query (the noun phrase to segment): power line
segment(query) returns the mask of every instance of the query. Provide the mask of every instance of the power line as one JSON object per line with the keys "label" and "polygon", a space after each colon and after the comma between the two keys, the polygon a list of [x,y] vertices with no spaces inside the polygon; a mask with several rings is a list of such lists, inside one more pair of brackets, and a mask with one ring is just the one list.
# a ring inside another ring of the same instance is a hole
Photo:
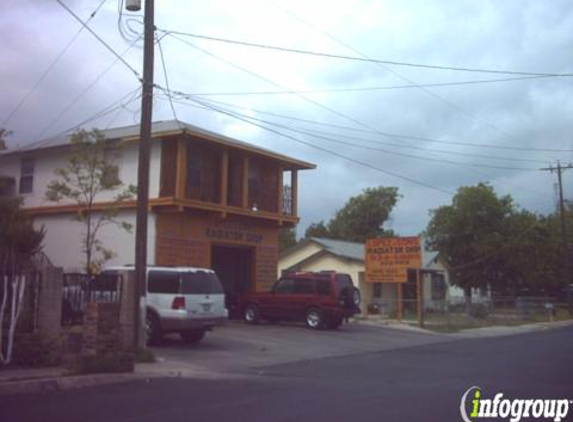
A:
{"label": "power line", "polygon": [[[285,88],[273,81],[265,77],[220,57],[183,39],[171,34],[170,36],[188,45],[193,48],[202,52],[207,55],[225,63],[248,74],[280,88],[281,89],[285,89]],[[371,130],[378,134],[388,137],[393,140],[393,138],[384,133],[379,131],[371,126],[347,115],[306,97],[304,95],[293,93],[297,96],[305,101],[331,113],[351,121],[355,124]],[[487,177],[490,175],[484,175]],[[484,176],[483,173],[480,175]]]}
{"label": "power line", "polygon": [[162,29],[158,28],[158,31],[166,34],[184,36],[199,39],[219,42],[263,49],[307,55],[322,57],[374,63],[389,65],[402,66],[440,70],[458,71],[478,73],[499,74],[541,77],[572,77],[573,73],[560,73],[540,72],[516,71],[493,69],[455,67],[440,65],[433,65],[386,60],[377,59],[366,57],[360,57],[321,52],[298,49],[243,41],[197,34],[179,31]]}
{"label": "power line", "polygon": [[[204,92],[194,93],[195,96],[244,96],[288,95],[294,92],[303,94],[307,94],[359,92],[366,92],[388,90],[407,89],[418,88],[417,86],[409,84],[410,85],[381,86],[349,88],[336,88],[312,89],[285,91],[250,91],[218,92]],[[452,82],[431,83],[425,84],[419,84],[420,87],[439,87],[460,86],[482,84],[502,82],[518,81],[547,78],[547,76],[527,76],[523,77],[503,78]]]}
{"label": "power line", "polygon": [[[490,155],[475,154],[453,151],[441,150],[433,148],[424,148],[408,145],[394,143],[345,135],[341,135],[330,132],[325,132],[310,130],[306,130],[296,129],[290,126],[286,126],[279,123],[253,117],[249,116],[245,114],[237,113],[239,115],[246,118],[250,118],[259,122],[278,127],[305,135],[311,136],[328,140],[334,135],[338,138],[354,140],[374,144],[393,146],[394,147],[426,152],[436,152],[442,154],[446,154],[474,158],[483,158],[493,160],[518,161],[528,163],[544,163],[547,161],[537,160],[522,159],[514,157],[502,157]],[[494,168],[506,170],[536,170],[532,168],[508,167],[502,167],[486,165],[476,165],[476,167]],[[347,143],[346,144],[357,147],[362,147],[359,145]],[[462,164],[466,165],[466,163],[455,163]],[[369,149],[369,147],[363,147]]]}
{"label": "power line", "polygon": [[159,49],[160,55],[164,76],[165,83],[166,85],[169,102],[173,116],[180,129],[180,124],[177,115],[172,99],[171,94],[171,90],[169,85],[168,74],[162,47],[161,40],[163,37],[157,38],[157,42]]}
{"label": "power line", "polygon": [[[495,125],[487,121],[481,119],[459,106],[455,103],[437,94],[431,90],[421,86],[412,80],[406,77],[394,70],[385,66],[381,63],[374,63],[376,64],[386,71],[391,73],[397,77],[419,88],[423,92],[431,96],[445,104],[451,108],[475,121],[487,126],[508,138],[511,139],[510,135]],[[274,5],[286,13],[330,39],[356,53],[365,59],[371,59],[371,58],[349,44],[323,30],[313,23],[306,20],[298,16],[284,7],[280,6],[273,2]]]}
{"label": "power line", "polygon": [[141,88],[139,87],[132,91],[131,91],[109,105],[98,111],[86,119],[67,129],[49,137],[24,145],[10,149],[11,152],[33,147],[38,148],[54,139],[58,138],[79,128],[88,123],[101,118],[119,109],[123,109],[128,104],[136,100],[139,97],[137,96],[124,103],[129,97],[134,95]]}
{"label": "power line", "polygon": [[[549,153],[560,152],[573,152],[573,149],[555,149],[533,148],[520,147],[478,143],[472,143],[457,141],[447,141],[439,139],[409,135],[388,132],[376,130],[364,129],[355,128],[337,124],[321,122],[309,119],[271,112],[253,108],[240,106],[235,104],[209,99],[205,101],[233,108],[247,110],[261,114],[314,125],[328,127],[355,132],[370,134],[384,134],[392,138],[407,139],[425,142],[444,144],[448,145],[465,146],[479,148],[495,149],[504,150],[530,152],[545,152]],[[178,93],[184,96],[191,96],[194,94]]]}
{"label": "power line", "polygon": [[247,123],[253,125],[280,136],[294,141],[337,157],[371,169],[409,182],[418,185],[450,195],[454,194],[451,191],[438,187],[429,184],[415,179],[382,169],[370,164],[336,152],[326,148],[321,147],[292,136],[248,120],[241,117],[232,112],[224,110],[203,101],[197,99],[192,101],[202,105],[205,107]]}
{"label": "power line", "polygon": [[142,79],[139,73],[122,57],[107,43],[96,33],[79,17],[64,3],[60,0],[54,0],[59,4],[76,20],[85,28],[103,45],[119,60],[141,81]]}
{"label": "power line", "polygon": [[[73,44],[86,27],[82,26],[68,42],[44,71],[41,75],[27,92],[19,101],[15,107],[2,122],[0,126],[5,127],[6,125],[25,103],[31,95],[38,87]],[[92,20],[107,0],[102,0],[87,19],[86,24]]]}
{"label": "power line", "polygon": [[[236,115],[240,116],[250,121],[255,121],[259,123],[273,126],[290,131],[335,143],[356,148],[373,151],[378,151],[386,154],[427,161],[456,165],[501,170],[508,170],[513,171],[517,170],[524,171],[536,171],[536,168],[511,167],[505,166],[500,166],[484,164],[470,163],[466,163],[437,158],[426,157],[402,153],[380,148],[359,145],[330,137],[311,133],[274,122],[236,113]],[[420,150],[420,148],[410,147],[414,149]],[[394,146],[397,144],[390,144]]]}
{"label": "power line", "polygon": [[121,53],[122,54],[115,57],[118,57],[83,90],[73,99],[69,102],[67,106],[63,108],[59,114],[41,131],[37,138],[40,138],[54,125],[90,90],[110,71],[121,58],[121,56],[125,55],[135,44],[138,40],[137,39],[132,42],[130,46]]}

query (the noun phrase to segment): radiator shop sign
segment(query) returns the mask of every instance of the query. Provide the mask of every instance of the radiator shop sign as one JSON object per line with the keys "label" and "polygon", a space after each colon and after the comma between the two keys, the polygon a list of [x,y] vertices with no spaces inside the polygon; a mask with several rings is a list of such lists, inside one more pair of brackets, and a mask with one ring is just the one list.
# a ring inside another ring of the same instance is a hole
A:
{"label": "radiator shop sign", "polygon": [[392,238],[380,238],[367,240],[365,251],[365,274],[367,282],[376,283],[403,283],[407,281],[407,273],[408,269],[421,268],[421,245],[419,237],[394,237]]}

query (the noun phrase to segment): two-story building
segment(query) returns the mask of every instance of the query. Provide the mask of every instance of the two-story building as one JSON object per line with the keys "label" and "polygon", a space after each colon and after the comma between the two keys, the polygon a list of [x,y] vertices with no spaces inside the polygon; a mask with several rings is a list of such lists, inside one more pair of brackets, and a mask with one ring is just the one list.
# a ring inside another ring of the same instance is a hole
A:
{"label": "two-story building", "polygon": [[[154,122],[151,152],[148,230],[148,263],[152,265],[209,267],[215,269],[222,280],[227,292],[231,294],[269,289],[276,280],[278,255],[278,234],[280,228],[293,227],[298,221],[297,208],[298,171],[313,169],[315,165],[289,157],[177,121]],[[45,197],[47,185],[56,178],[54,171],[65,166],[70,154],[70,138],[64,137],[29,146],[6,150],[0,153],[0,177],[3,181],[0,196],[20,195],[24,200],[24,209],[33,217],[36,225],[44,225],[47,230],[43,250],[54,264],[68,270],[81,269],[85,260],[80,242],[86,228],[73,217],[83,209],[73,202],[51,203]],[[137,165],[139,125],[102,131],[106,140],[121,145],[118,161],[119,178],[126,184],[137,185]],[[117,254],[108,265],[134,263],[135,235],[111,224],[101,228],[99,239],[105,245]],[[118,219],[135,225],[135,199],[121,204]],[[111,202],[115,192],[105,192],[93,207],[100,210]]]}

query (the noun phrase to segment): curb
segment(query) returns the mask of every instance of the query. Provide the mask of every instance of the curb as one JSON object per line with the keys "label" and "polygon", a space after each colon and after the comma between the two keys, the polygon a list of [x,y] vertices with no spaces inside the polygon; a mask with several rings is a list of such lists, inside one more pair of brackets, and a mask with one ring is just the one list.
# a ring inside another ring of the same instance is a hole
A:
{"label": "curb", "polygon": [[141,374],[131,373],[123,374],[99,374],[89,375],[67,376],[19,380],[11,380],[4,382],[0,382],[0,397],[4,397],[22,394],[28,394],[49,392],[88,387],[106,384],[113,384],[127,382],[145,378]]}

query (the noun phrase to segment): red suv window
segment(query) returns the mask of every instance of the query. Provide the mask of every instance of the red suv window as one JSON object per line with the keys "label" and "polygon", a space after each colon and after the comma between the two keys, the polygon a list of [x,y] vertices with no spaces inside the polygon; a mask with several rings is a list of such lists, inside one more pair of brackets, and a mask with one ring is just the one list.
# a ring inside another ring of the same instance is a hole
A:
{"label": "red suv window", "polygon": [[314,294],[312,281],[309,279],[295,279],[294,282],[294,293],[297,294]]}
{"label": "red suv window", "polygon": [[316,287],[316,291],[318,295],[331,295],[332,293],[332,285],[330,280],[328,279],[320,279],[315,281]]}

